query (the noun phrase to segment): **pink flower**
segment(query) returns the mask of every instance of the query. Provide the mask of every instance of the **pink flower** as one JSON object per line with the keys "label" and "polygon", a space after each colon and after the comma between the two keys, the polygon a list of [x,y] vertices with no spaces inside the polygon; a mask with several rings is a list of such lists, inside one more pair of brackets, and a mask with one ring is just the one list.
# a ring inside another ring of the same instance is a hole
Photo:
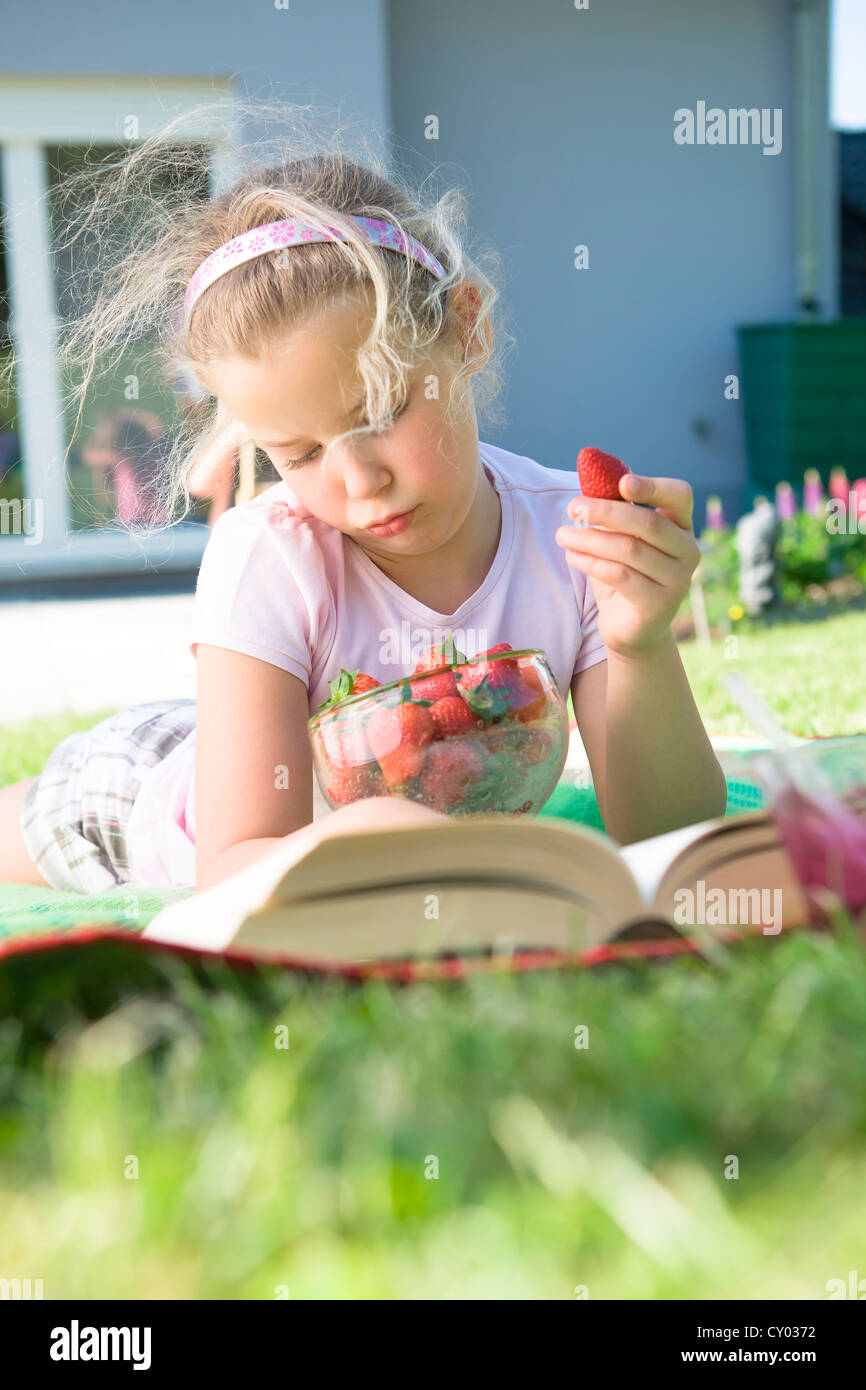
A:
{"label": "pink flower", "polygon": [[775,504],[777,515],[782,519],[791,519],[796,515],[797,509],[796,496],[790,484],[786,481],[781,481],[776,484],[775,493]]}
{"label": "pink flower", "polygon": [[807,468],[804,474],[803,493],[803,509],[806,514],[813,517],[820,517],[825,515],[825,510],[824,490],[819,471],[815,468]]}
{"label": "pink flower", "polygon": [[721,498],[717,495],[713,494],[706,499],[705,526],[707,530],[723,531],[729,529],[727,524],[722,505]]}
{"label": "pink flower", "polygon": [[829,484],[829,492],[831,498],[842,503],[846,508],[848,502],[849,484],[845,468],[838,464],[831,469]]}

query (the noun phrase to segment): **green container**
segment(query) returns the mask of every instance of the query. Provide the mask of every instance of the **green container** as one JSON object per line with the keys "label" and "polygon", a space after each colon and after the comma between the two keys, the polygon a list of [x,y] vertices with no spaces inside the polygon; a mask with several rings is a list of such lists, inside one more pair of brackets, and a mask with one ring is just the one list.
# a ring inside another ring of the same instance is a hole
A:
{"label": "green container", "polygon": [[776,483],[785,479],[799,490],[806,467],[817,467],[826,486],[832,466],[842,465],[851,479],[866,475],[866,318],[826,322],[769,324],[738,327],[749,479],[749,504],[758,492],[771,496]]}

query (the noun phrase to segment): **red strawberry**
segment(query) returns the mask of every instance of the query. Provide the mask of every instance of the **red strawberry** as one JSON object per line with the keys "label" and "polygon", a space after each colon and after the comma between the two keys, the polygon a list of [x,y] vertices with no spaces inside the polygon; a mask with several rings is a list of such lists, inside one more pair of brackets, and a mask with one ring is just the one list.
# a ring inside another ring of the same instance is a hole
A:
{"label": "red strawberry", "polygon": [[356,695],[380,687],[381,683],[376,679],[364,673],[356,673],[352,686],[351,695]]}
{"label": "red strawberry", "polygon": [[519,694],[515,699],[516,708],[515,712],[517,719],[523,723],[527,723],[544,716],[546,711],[548,698],[543,686],[541,679],[534,668],[528,666],[523,669],[521,677],[521,688]]}
{"label": "red strawberry", "polygon": [[588,497],[597,497],[623,501],[618,485],[619,479],[632,471],[616,457],[593,447],[582,448],[577,457],[577,468],[582,494]]}
{"label": "red strawberry", "polygon": [[422,654],[413,671],[413,675],[464,662],[467,658],[456,647],[453,638],[449,635],[444,642],[428,647]]}
{"label": "red strawberry", "polygon": [[481,660],[467,664],[457,672],[457,680],[463,692],[474,692],[485,682],[492,691],[503,691],[513,689],[515,685],[513,663],[503,660],[499,660],[488,662]]}
{"label": "red strawberry", "polygon": [[456,673],[460,693],[475,714],[479,714],[487,724],[505,714],[513,707],[517,693],[521,686],[520,678],[510,662],[500,659],[487,662],[483,660],[465,666]]}
{"label": "red strawberry", "polygon": [[402,788],[420,773],[424,764],[425,748],[407,745],[396,749],[390,753],[381,755],[379,763],[385,782],[390,789]]}
{"label": "red strawberry", "polygon": [[470,741],[461,743],[437,742],[428,747],[421,779],[421,786],[426,802],[437,810],[446,811],[459,802],[470,788],[481,778],[484,770],[484,759],[479,749]]}
{"label": "red strawberry", "polygon": [[437,699],[430,709],[434,725],[434,738],[439,739],[463,734],[483,727],[483,720],[472,712],[468,705],[456,692],[456,682],[454,688],[455,693]]}
{"label": "red strawberry", "polygon": [[365,730],[371,749],[382,766],[384,759],[399,751],[409,750],[422,751],[433,739],[434,726],[429,707],[424,704],[406,701],[390,708],[374,710],[366,724]]}
{"label": "red strawberry", "polygon": [[334,770],[329,780],[327,789],[329,797],[339,805],[349,804],[357,800],[387,793],[387,784],[377,763],[373,762],[356,767],[339,768]]}
{"label": "red strawberry", "polygon": [[413,699],[435,701],[452,696],[457,697],[458,693],[456,679],[451,671],[444,671],[439,674],[409,680]]}
{"label": "red strawberry", "polygon": [[321,739],[321,747],[325,758],[329,766],[340,770],[357,768],[371,761],[372,754],[363,729],[343,716],[335,716],[321,721],[318,727]]}
{"label": "red strawberry", "polygon": [[374,678],[357,670],[350,672],[342,668],[340,675],[330,681],[330,698],[319,704],[318,709],[322,710],[333,706],[350,697],[379,687],[381,683]]}
{"label": "red strawberry", "polygon": [[[480,659],[500,654],[509,651],[513,651],[513,648],[505,641],[494,646],[479,654]],[[512,661],[503,657],[495,664],[516,670],[520,668],[517,660]]]}

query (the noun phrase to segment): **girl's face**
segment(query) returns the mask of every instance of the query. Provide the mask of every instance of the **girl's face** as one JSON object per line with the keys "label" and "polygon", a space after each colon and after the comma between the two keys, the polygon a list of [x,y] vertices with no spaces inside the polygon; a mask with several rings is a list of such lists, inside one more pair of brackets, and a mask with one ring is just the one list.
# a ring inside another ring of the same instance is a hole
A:
{"label": "girl's face", "polygon": [[[325,456],[325,447],[345,429],[365,424],[362,383],[355,367],[358,349],[369,329],[365,301],[356,298],[330,308],[255,362],[238,357],[222,360],[207,371],[209,387],[268,457],[296,497],[312,514],[355,540],[371,556],[421,555],[440,548],[459,530],[469,513],[481,476],[475,411],[464,407],[456,421],[447,422],[443,412],[452,378],[460,362],[458,346],[435,345],[410,373],[406,401],[383,432],[340,442]],[[412,517],[402,529],[370,531],[370,525],[409,511]]]}

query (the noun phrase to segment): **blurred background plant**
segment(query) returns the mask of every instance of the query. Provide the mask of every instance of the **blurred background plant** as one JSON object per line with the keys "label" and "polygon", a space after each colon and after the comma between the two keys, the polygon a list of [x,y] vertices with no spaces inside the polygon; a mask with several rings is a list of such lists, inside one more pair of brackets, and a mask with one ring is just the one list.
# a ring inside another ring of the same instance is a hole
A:
{"label": "blurred background plant", "polygon": [[[848,602],[866,596],[866,476],[850,482],[843,468],[832,469],[827,496],[817,469],[806,469],[800,494],[786,480],[777,484],[772,502],[779,529],[774,551],[776,599],[762,614],[750,614],[746,603],[735,529],[727,522],[719,496],[708,497],[703,527],[697,536],[703,557],[694,578],[700,586],[709,629],[716,637],[739,626],[760,625],[768,614],[794,616],[798,613]],[[694,629],[696,600],[693,590],[684,600],[677,624],[677,635],[684,638]],[[770,499],[757,496],[754,507],[766,505]]]}

